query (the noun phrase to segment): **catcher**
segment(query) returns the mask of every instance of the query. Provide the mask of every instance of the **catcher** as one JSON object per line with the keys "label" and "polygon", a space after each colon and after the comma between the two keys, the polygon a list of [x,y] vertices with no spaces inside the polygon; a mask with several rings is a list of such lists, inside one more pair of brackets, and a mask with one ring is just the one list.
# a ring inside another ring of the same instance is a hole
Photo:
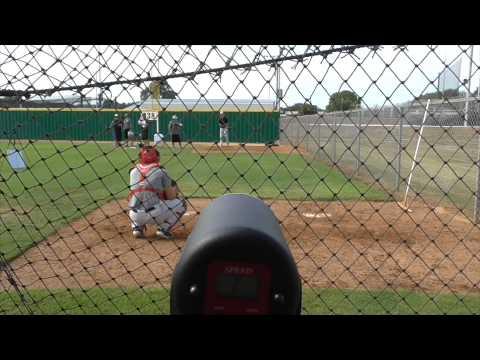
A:
{"label": "catcher", "polygon": [[155,224],[157,227],[157,236],[167,239],[172,238],[171,230],[180,220],[185,213],[187,208],[185,199],[181,195],[179,191],[178,186],[168,175],[165,169],[159,163],[159,153],[156,148],[149,146],[144,146],[139,154],[140,162],[130,172],[130,176],[129,215],[131,221],[133,236],[138,238],[145,237],[146,224]]}

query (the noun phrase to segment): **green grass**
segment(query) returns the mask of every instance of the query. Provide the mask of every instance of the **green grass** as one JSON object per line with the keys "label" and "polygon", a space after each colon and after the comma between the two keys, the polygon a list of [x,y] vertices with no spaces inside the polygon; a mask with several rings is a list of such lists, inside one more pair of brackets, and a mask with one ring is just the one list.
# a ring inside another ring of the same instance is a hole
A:
{"label": "green grass", "polygon": [[394,292],[390,290],[380,291],[370,291],[348,290],[328,289],[316,290],[306,289],[304,293],[303,306],[306,314],[334,314],[347,315],[356,314],[379,315],[385,314],[400,315],[413,315],[417,314],[428,315],[461,315],[480,314],[480,296],[476,295],[471,295],[467,296],[458,294],[428,294],[403,290]]}
{"label": "green grass", "polygon": [[[436,203],[440,206],[453,207],[465,210],[467,214],[472,214],[474,206],[477,171],[476,163],[478,150],[478,135],[473,128],[424,128],[417,156],[418,165],[415,170],[411,180],[410,199],[414,197],[414,192],[419,192],[422,199],[428,200]],[[366,183],[373,183],[378,179],[380,187],[392,192],[397,190],[399,141],[400,135],[398,127],[393,128],[389,134],[386,127],[367,127],[363,129],[359,149],[356,137],[358,131],[355,127],[341,126],[336,141],[330,130],[324,126],[317,130],[314,134],[314,138],[325,148],[324,152],[318,152],[324,161],[328,161],[327,156],[333,157],[335,143],[336,158],[339,167],[344,171],[350,173],[356,172],[357,160],[363,161],[364,165],[356,175]],[[406,126],[402,133],[402,145],[405,147],[401,153],[401,176],[405,179],[401,182],[399,190],[400,194],[404,194],[406,187],[406,182],[410,173],[418,139],[418,133]],[[304,145],[313,153],[318,146],[311,139],[309,143]]]}
{"label": "green grass", "polygon": [[[363,291],[328,289],[304,289],[303,300],[303,313],[312,315],[353,314],[367,314],[371,315],[390,314],[400,315],[417,314],[440,315],[440,314],[461,315],[480,314],[480,296],[444,295],[428,295],[420,293],[404,291]],[[31,290],[26,295],[30,307],[34,314],[109,314],[169,314],[169,292],[165,289],[131,289],[94,288],[83,291],[79,290],[58,290],[54,291],[40,290]],[[27,314],[28,312],[16,293],[0,292],[0,314]]]}
{"label": "green grass", "polygon": [[[46,315],[59,314],[64,314],[81,315],[86,314],[93,315],[140,314],[168,314],[170,306],[169,303],[169,292],[164,289],[145,289],[93,288],[84,291],[76,289],[72,290],[30,290],[25,296],[30,308],[34,314]],[[29,314],[30,312],[24,305],[17,294],[12,292],[8,293],[4,292],[0,292],[0,314]]]}
{"label": "green grass", "polygon": [[[76,218],[84,216],[99,206],[109,201],[126,197],[128,193],[128,173],[138,155],[138,149],[113,149],[112,144],[87,143],[75,146],[65,142],[61,143],[38,143],[23,146],[30,169],[15,175],[4,158],[0,158],[0,242],[0,250],[10,260]],[[387,194],[358,181],[352,181],[339,172],[321,163],[305,159],[299,155],[257,155],[239,154],[232,156],[221,154],[200,155],[195,150],[187,149],[176,155],[168,149],[162,149],[162,162],[172,177],[177,180],[183,192],[190,197],[217,197],[227,193],[237,192],[246,193],[265,199],[320,200],[354,200],[358,199],[383,200],[388,198]],[[2,142],[0,149],[4,155],[8,146]]]}

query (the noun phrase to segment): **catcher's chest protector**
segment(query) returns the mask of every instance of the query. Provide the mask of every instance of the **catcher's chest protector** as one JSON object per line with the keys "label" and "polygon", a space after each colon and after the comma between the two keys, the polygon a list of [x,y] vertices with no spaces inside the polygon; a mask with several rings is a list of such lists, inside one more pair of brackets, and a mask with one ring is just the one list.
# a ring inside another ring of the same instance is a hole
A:
{"label": "catcher's chest protector", "polygon": [[131,171],[137,171],[139,176],[133,184],[131,184],[133,187],[130,193],[130,206],[137,209],[141,205],[147,208],[156,205],[159,200],[165,200],[165,193],[162,184],[162,178],[164,174],[159,164],[151,164],[145,165],[139,164]]}
{"label": "catcher's chest protector", "polygon": [[140,173],[141,175],[141,182],[145,182],[145,181],[150,173],[155,169],[160,169],[160,165],[158,163],[154,163],[152,164],[145,165],[141,164],[137,165],[136,168]]}

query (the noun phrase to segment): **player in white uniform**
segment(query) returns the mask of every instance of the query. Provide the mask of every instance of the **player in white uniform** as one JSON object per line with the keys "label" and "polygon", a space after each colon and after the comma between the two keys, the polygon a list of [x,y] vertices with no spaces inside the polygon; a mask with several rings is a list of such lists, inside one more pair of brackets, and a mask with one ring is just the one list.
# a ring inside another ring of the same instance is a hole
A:
{"label": "player in white uniform", "polygon": [[223,143],[226,142],[228,147],[229,145],[229,129],[228,120],[223,111],[220,111],[219,121],[218,119],[220,130],[220,146],[223,146]]}
{"label": "player in white uniform", "polygon": [[180,197],[177,184],[169,177],[166,171],[159,163],[159,153],[155,147],[145,146],[140,153],[140,163],[135,166],[130,172],[130,176],[129,215],[134,237],[144,237],[147,224],[155,224],[157,227],[156,235],[168,239],[172,237],[171,230],[180,220],[186,211],[186,200]]}

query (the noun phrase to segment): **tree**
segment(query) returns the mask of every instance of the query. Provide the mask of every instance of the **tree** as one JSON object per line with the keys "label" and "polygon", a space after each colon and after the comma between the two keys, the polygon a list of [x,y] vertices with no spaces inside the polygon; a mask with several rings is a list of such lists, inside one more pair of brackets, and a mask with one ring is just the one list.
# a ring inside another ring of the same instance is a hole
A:
{"label": "tree", "polygon": [[361,102],[361,98],[352,92],[347,90],[336,92],[330,96],[329,103],[326,108],[326,112],[341,111],[346,111],[354,109],[360,107]]}
{"label": "tree", "polygon": [[149,88],[145,88],[141,90],[141,94],[140,95],[141,101],[145,101],[150,96],[150,92]]}
{"label": "tree", "polygon": [[463,92],[459,91],[458,87],[457,89],[449,89],[442,91],[444,92],[438,91],[423,94],[415,98],[415,100],[430,99],[455,98],[454,97],[464,96],[466,94]]}
{"label": "tree", "polygon": [[126,107],[128,105],[126,104],[117,102],[117,101],[115,98],[114,100],[107,98],[105,98],[102,103],[102,108],[115,109],[121,109]]}
{"label": "tree", "polygon": [[307,103],[306,103],[302,105],[301,113],[304,115],[316,114],[318,113],[318,109],[317,106]]}
{"label": "tree", "polygon": [[285,110],[286,111],[294,111],[301,112],[303,105],[302,103],[297,103],[291,106],[286,107]]}
{"label": "tree", "polygon": [[161,81],[152,81],[149,85],[147,89],[142,90],[141,95],[141,99],[144,100],[151,95],[155,99],[163,98],[166,99],[175,99],[177,94],[170,86],[166,80]]}
{"label": "tree", "polygon": [[318,113],[319,109],[316,105],[313,105],[309,103],[297,103],[293,105],[285,108],[282,108],[283,111],[295,111],[299,114],[301,115],[316,114]]}

